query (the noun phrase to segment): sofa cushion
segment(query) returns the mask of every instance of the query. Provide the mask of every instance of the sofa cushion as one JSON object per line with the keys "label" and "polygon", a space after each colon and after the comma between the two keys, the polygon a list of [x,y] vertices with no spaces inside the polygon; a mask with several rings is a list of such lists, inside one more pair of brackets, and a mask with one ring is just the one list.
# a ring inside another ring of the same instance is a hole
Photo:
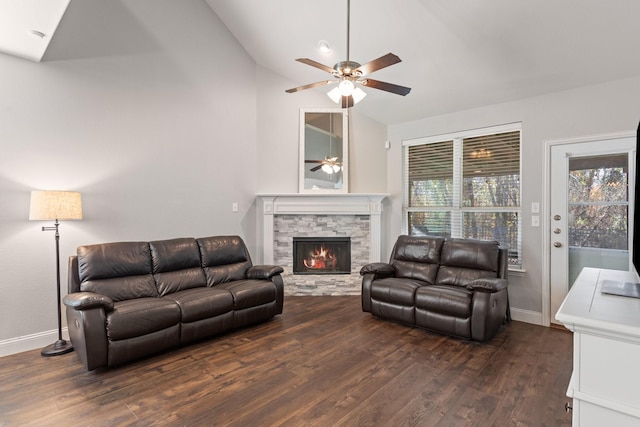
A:
{"label": "sofa cushion", "polygon": [[170,294],[164,297],[165,298],[176,302],[180,308],[181,312],[181,323],[187,323],[192,322],[220,315],[229,312],[233,310],[233,297],[228,290],[206,287],[201,287],[181,291]]}
{"label": "sofa cushion", "polygon": [[499,265],[499,242],[495,241],[487,241],[468,239],[448,239],[444,244],[442,248],[441,261],[441,265],[436,277],[436,284],[441,285],[447,285],[466,286],[474,280],[485,278],[493,278],[497,277]]}
{"label": "sofa cushion", "polygon": [[254,307],[275,301],[277,296],[276,286],[271,281],[265,280],[247,279],[249,280],[238,280],[217,285],[215,288],[228,290],[231,294],[233,298],[233,306],[234,310],[243,309],[249,307]]}
{"label": "sofa cushion", "polygon": [[110,341],[116,341],[141,336],[162,330],[170,327],[179,323],[181,314],[178,304],[174,301],[162,298],[138,298],[116,303],[113,311],[107,314],[106,322],[107,334]]}
{"label": "sofa cushion", "polygon": [[206,286],[206,280],[201,267],[201,261],[199,248],[195,239],[191,238],[181,238],[176,239],[157,241],[153,241],[149,243],[152,261],[152,269],[158,292],[160,296],[187,289]]}
{"label": "sofa cushion", "polygon": [[213,236],[215,237],[200,238],[196,240],[200,249],[201,263],[204,270],[208,286],[212,286],[222,283],[246,278],[246,272],[252,265],[250,257],[243,240],[237,236]]}
{"label": "sofa cushion", "polygon": [[438,267],[440,260],[440,254],[444,238],[425,236],[399,236],[392,252],[390,263],[396,269],[395,277],[414,279],[420,280],[430,284],[435,283]]}
{"label": "sofa cushion", "polygon": [[467,318],[471,316],[472,300],[472,292],[464,288],[447,286],[433,285],[435,286],[423,286],[416,290],[415,297],[415,304],[417,310],[423,309],[424,311],[462,318]]}
{"label": "sofa cushion", "polygon": [[79,274],[81,282],[80,287],[81,291],[93,292],[110,297],[115,302],[134,298],[157,297],[158,294],[152,274],[150,249],[148,242],[120,242],[95,245],[80,246],[77,250]]}
{"label": "sofa cushion", "polygon": [[394,278],[384,278],[372,282],[371,287],[371,296],[372,300],[392,303],[397,305],[414,306],[415,291],[426,283],[417,280]]}

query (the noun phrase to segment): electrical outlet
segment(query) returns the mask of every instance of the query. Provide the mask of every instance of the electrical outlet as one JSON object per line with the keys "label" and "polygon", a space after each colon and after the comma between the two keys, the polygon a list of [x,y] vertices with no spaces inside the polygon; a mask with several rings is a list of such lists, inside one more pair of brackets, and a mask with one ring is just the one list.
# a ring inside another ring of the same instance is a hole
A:
{"label": "electrical outlet", "polygon": [[239,210],[239,206],[237,202],[233,202],[232,205],[232,212],[238,212]]}

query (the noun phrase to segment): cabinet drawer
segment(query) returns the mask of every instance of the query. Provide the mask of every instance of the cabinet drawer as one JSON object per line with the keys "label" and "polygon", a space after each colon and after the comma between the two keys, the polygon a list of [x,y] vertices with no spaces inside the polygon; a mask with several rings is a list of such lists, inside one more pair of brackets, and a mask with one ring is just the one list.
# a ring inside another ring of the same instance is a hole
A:
{"label": "cabinet drawer", "polygon": [[623,405],[640,408],[640,394],[638,390],[640,383],[640,370],[638,366],[640,362],[640,344],[622,341],[587,334],[575,333],[574,338],[574,360],[575,390]]}

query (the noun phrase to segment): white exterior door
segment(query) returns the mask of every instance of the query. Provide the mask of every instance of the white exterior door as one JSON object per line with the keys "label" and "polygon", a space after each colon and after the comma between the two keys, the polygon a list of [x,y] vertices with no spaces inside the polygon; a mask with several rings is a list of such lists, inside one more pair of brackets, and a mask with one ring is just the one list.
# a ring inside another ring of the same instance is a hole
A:
{"label": "white exterior door", "polygon": [[603,268],[630,271],[630,237],[629,206],[633,200],[632,189],[635,148],[635,139],[630,137],[613,137],[566,143],[556,143],[550,145],[550,214],[548,231],[550,278],[550,321],[556,324],[555,315],[579,272],[585,267]]}

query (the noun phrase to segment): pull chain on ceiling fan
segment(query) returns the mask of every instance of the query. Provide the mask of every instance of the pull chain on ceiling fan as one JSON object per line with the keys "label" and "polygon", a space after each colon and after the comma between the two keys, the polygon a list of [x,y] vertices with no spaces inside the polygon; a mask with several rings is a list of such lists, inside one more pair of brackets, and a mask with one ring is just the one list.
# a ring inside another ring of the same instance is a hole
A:
{"label": "pull chain on ceiling fan", "polygon": [[337,87],[331,90],[327,95],[337,103],[341,102],[342,108],[350,108],[367,95],[358,85],[362,85],[368,87],[385,91],[404,96],[411,92],[410,88],[364,77],[368,74],[397,63],[401,62],[400,57],[390,53],[362,65],[350,60],[350,0],[347,0],[347,59],[336,64],[332,68],[307,58],[299,58],[295,60],[314,67],[333,75],[338,80],[325,80],[286,90],[287,93],[292,93],[307,89],[339,82]]}

